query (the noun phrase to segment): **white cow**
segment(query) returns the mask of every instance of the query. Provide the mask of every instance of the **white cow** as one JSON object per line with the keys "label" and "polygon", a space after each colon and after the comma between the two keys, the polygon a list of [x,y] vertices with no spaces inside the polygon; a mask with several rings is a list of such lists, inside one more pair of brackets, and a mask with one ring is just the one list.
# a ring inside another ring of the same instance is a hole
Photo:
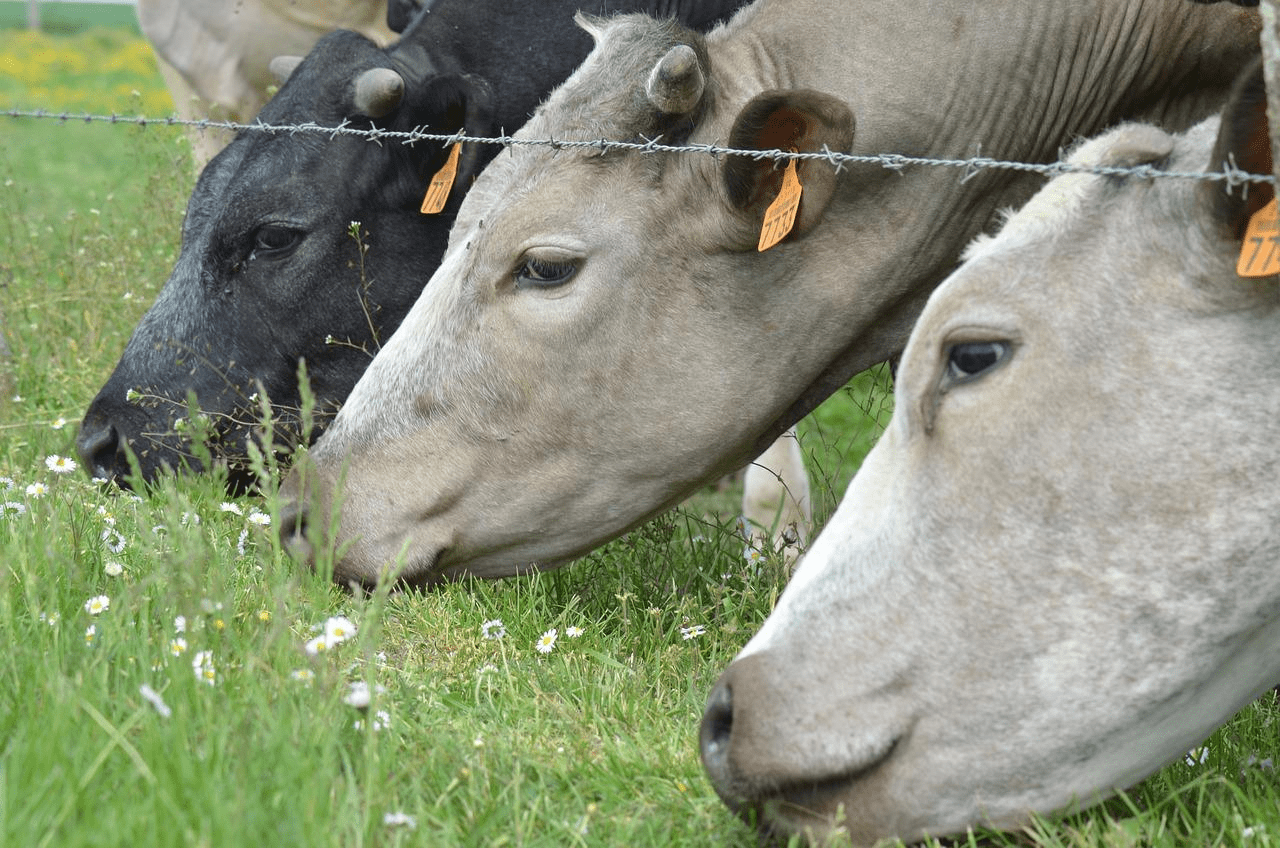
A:
{"label": "white cow", "polygon": [[[1274,195],[1270,185],[1228,191],[1223,183],[1081,174],[1057,178],[991,237],[969,247],[966,264],[935,291],[915,327],[897,373],[895,416],[761,630],[727,669],[710,697],[701,735],[703,762],[725,802],[774,831],[845,829],[856,845],[896,836],[909,842],[981,825],[1018,828],[1033,814],[1087,806],[1176,759],[1280,677],[1280,275],[1241,277],[1236,262],[1278,255],[1280,226],[1246,235],[1245,222]],[[1177,172],[1220,170],[1228,159],[1257,174],[1272,171],[1260,67],[1225,114],[1176,137],[1148,125],[1128,124],[1080,148],[1071,161],[1081,165],[1151,166]]]}
{"label": "white cow", "polygon": [[[140,0],[137,9],[141,30],[151,44],[180,118],[194,120],[204,118],[245,122],[255,117],[269,97],[268,88],[277,82],[269,69],[270,60],[282,54],[305,55],[322,35],[339,28],[355,30],[384,46],[396,37],[386,24],[388,0]],[[230,141],[232,134],[224,130],[196,130],[191,137],[198,170]]]}

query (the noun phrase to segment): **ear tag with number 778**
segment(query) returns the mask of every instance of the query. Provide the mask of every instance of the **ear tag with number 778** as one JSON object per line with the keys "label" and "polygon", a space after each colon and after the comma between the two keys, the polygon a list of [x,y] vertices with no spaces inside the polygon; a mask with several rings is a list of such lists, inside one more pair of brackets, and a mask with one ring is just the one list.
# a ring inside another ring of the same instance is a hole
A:
{"label": "ear tag with number 778", "polygon": [[1280,217],[1278,213],[1277,200],[1274,196],[1271,201],[1256,212],[1250,219],[1245,235],[1237,267],[1237,274],[1242,277],[1259,277],[1280,274]]}
{"label": "ear tag with number 778", "polygon": [[802,190],[796,170],[796,159],[789,160],[783,175],[782,185],[777,196],[766,211],[758,245],[758,253],[767,250],[783,239],[792,230],[800,201]]}

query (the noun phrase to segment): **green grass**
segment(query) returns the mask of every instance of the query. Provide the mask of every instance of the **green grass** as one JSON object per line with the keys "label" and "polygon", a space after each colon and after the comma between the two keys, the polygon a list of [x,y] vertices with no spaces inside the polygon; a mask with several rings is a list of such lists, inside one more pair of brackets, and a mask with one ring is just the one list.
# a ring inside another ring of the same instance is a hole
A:
{"label": "green grass", "polygon": [[[2,119],[0,131],[0,320],[13,352],[0,414],[0,473],[15,483],[0,499],[24,505],[26,512],[0,519],[0,709],[0,846],[144,845],[754,845],[754,836],[722,807],[702,774],[696,752],[697,721],[711,683],[766,616],[786,580],[780,563],[750,574],[730,528],[737,495],[711,492],[556,573],[414,594],[353,596],[294,566],[247,514],[271,502],[249,497],[235,502],[242,515],[220,508],[225,496],[211,479],[173,480],[143,499],[95,488],[79,472],[60,476],[45,467],[46,455],[71,456],[74,426],[175,260],[179,222],[192,181],[183,138],[173,130]],[[1273,701],[1259,701],[1211,738],[1204,764],[1175,763],[1123,798],[1083,815],[1038,824],[1024,834],[973,836],[960,844],[1063,846],[1268,845],[1280,835],[1280,778],[1247,758],[1276,758],[1279,711]],[[41,81],[48,103],[0,78],[0,96],[52,109],[130,110],[113,100],[124,89],[142,103],[164,98],[156,74],[95,54],[96,75],[77,70],[71,54],[89,49],[137,51],[127,34],[96,32],[5,48],[34,50],[65,70]],[[891,410],[883,376],[864,375],[821,408],[801,429],[823,516],[827,515]],[[316,627],[339,613],[355,621],[357,636],[315,657],[304,650]],[[368,714],[343,703],[354,680],[381,686]],[[211,651],[213,685],[194,674],[192,659]],[[552,626],[561,634],[550,654],[537,653],[534,642]],[[497,617],[507,626],[503,639],[484,639],[481,624]],[[165,718],[141,694],[144,684],[159,693],[172,714]],[[383,823],[393,811],[415,816],[414,830]],[[84,604],[95,595],[109,596],[109,609],[92,615]],[[682,627],[705,625],[705,635],[685,640]],[[48,486],[43,497],[24,494],[36,482]],[[376,710],[385,710],[387,727],[372,727]]]}
{"label": "green grass", "polygon": [[[41,29],[51,34],[62,35],[76,34],[95,27],[119,28],[136,34],[140,31],[134,6],[126,4],[45,2],[40,4],[40,15]],[[0,29],[25,29],[27,25],[27,3],[23,0],[0,0]]]}

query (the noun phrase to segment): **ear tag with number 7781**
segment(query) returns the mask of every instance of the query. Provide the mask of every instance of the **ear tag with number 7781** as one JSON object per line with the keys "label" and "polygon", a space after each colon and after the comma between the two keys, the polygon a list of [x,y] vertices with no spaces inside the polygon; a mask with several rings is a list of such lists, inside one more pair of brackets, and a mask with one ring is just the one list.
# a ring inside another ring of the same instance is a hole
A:
{"label": "ear tag with number 7781", "polygon": [[802,190],[796,170],[796,159],[789,160],[783,175],[782,185],[777,196],[766,211],[758,245],[758,253],[767,250],[783,239],[792,230],[800,201]]}
{"label": "ear tag with number 7781", "polygon": [[1259,277],[1280,274],[1280,217],[1278,213],[1277,200],[1274,196],[1271,201],[1256,212],[1250,219],[1245,235],[1237,267],[1237,274],[1242,277]]}

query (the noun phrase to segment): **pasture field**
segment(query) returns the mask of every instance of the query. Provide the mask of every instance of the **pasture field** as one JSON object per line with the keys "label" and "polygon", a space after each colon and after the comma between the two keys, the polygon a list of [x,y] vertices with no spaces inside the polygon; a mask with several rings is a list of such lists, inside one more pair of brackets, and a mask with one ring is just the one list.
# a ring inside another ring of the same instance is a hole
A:
{"label": "pasture field", "polygon": [[[0,323],[12,352],[0,405],[0,722],[0,846],[138,845],[507,845],[750,846],[755,836],[721,806],[701,772],[696,749],[697,723],[710,684],[768,614],[787,577],[778,561],[749,564],[734,529],[736,492],[710,492],[556,573],[417,593],[352,595],[295,566],[271,539],[273,462],[262,462],[265,495],[229,500],[215,478],[182,478],[140,496],[101,489],[68,465],[76,423],[174,262],[183,207],[193,184],[185,141],[177,130],[0,118]],[[1250,706],[1190,756],[1094,812],[1036,824],[1021,834],[971,834],[962,845],[1111,846],[1270,845],[1280,840],[1280,781],[1272,765],[1280,749],[1280,709],[1270,696]],[[0,106],[165,115],[170,107],[144,45],[128,30],[94,30],[63,37],[11,32],[0,50]],[[883,374],[868,374],[827,403],[801,428],[822,516],[827,515],[891,411]]]}
{"label": "pasture field", "polygon": [[[40,16],[41,28],[46,32],[61,35],[76,34],[95,27],[110,27],[130,30],[134,33],[140,32],[135,8],[133,4],[81,2],[43,2],[40,6]],[[23,0],[0,0],[0,29],[20,29],[27,27],[27,3]]]}

